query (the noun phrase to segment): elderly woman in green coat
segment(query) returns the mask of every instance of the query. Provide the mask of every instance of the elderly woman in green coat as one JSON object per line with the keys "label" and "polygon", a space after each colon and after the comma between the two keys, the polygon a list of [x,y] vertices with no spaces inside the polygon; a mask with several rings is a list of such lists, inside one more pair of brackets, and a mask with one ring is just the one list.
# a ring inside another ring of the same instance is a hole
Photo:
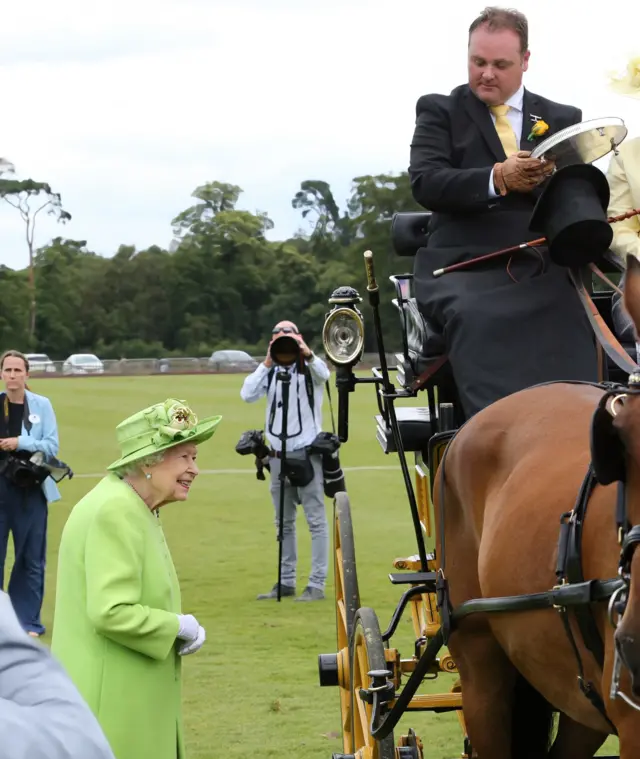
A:
{"label": "elderly woman in green coat", "polygon": [[205,632],[193,615],[183,614],[179,583],[159,519],[159,509],[167,503],[186,500],[198,471],[196,464],[197,445],[211,437],[222,417],[218,416],[199,420],[184,401],[171,399],[140,411],[119,424],[116,431],[122,456],[108,467],[109,473],[74,506],[64,528],[59,549],[56,604],[51,648],[96,716],[117,759],[183,759],[185,755],[181,710],[181,656],[196,652],[205,641]]}

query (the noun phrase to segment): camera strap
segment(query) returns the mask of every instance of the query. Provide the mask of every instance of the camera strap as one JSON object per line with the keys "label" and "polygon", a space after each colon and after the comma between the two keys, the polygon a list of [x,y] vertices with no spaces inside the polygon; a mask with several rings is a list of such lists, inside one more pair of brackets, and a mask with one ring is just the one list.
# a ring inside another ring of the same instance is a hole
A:
{"label": "camera strap", "polygon": [[328,380],[325,384],[326,384],[326,388],[328,397],[330,412],[332,427],[332,431],[335,436],[336,433],[336,429],[335,425],[334,414],[331,396],[330,389],[330,384]]}
{"label": "camera strap", "polygon": [[0,425],[0,438],[8,436],[9,432],[9,405],[7,395],[4,393],[0,393],[0,397],[2,408],[2,417]]}
{"label": "camera strap", "polygon": [[[314,419],[315,421],[315,412],[314,389],[313,381],[309,369],[305,366],[303,371],[305,382],[305,386],[309,404]],[[327,380],[325,384],[327,392],[331,418],[332,430],[334,434],[336,433],[334,414],[330,389],[330,384]],[[271,367],[268,374],[267,392],[269,390],[275,369],[274,367]]]}
{"label": "camera strap", "polygon": [[[299,386],[296,375],[294,375],[296,392],[296,399],[297,405],[299,430],[294,435],[287,431],[287,438],[293,438],[299,436],[302,432],[302,416],[300,399]],[[273,429],[273,425],[275,420],[276,410],[276,405],[277,389],[275,390],[271,406],[268,423],[268,429],[272,434],[276,434]],[[269,391],[275,369],[274,367],[270,369],[268,376],[267,394]],[[281,426],[281,435],[284,428],[284,426]],[[283,407],[283,415],[285,410]],[[312,408],[312,415],[313,413],[313,405]]]}
{"label": "camera strap", "polygon": [[[10,409],[8,395],[3,391],[0,395],[2,406],[2,414],[4,425],[8,435],[10,415]],[[31,432],[32,424],[29,419],[30,413],[27,396],[25,392],[23,404],[24,409],[22,423],[28,435]]]}
{"label": "camera strap", "polygon": [[[313,418],[315,421],[314,395],[313,380],[306,366],[305,367],[303,373],[305,383],[305,387],[309,404]],[[275,367],[271,367],[268,374],[267,392],[270,388],[273,376],[275,371]]]}

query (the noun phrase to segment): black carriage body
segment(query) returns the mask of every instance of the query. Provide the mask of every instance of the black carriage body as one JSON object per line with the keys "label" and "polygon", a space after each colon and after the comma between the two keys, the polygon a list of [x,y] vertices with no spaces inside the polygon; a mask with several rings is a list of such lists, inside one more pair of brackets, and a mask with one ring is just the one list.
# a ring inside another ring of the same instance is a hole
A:
{"label": "black carriage body", "polygon": [[[406,273],[392,276],[401,333],[401,352],[397,353],[395,370],[398,388],[391,383],[379,322],[375,321],[381,363],[372,369],[372,377],[356,377],[352,367],[341,367],[337,383],[348,390],[340,396],[339,417],[348,420],[348,395],[358,384],[374,384],[377,404],[376,437],[385,454],[398,454],[416,537],[418,555],[396,561],[393,566],[401,571],[389,574],[390,582],[405,589],[386,629],[380,627],[372,609],[359,609],[353,534],[347,493],[339,493],[335,500],[335,542],[343,558],[343,567],[336,566],[339,653],[319,657],[321,685],[340,685],[343,717],[344,754],[333,756],[351,759],[358,748],[376,746],[379,759],[392,758],[392,732],[405,711],[457,711],[463,731],[463,757],[472,755],[464,724],[462,701],[459,688],[443,694],[416,695],[424,677],[434,677],[440,672],[458,672],[449,654],[438,658],[452,624],[453,610],[449,608],[446,583],[439,569],[434,548],[430,553],[424,535],[432,538],[435,527],[432,503],[433,482],[447,445],[465,420],[451,367],[448,360],[444,335],[419,311],[413,290],[413,274]],[[570,607],[580,606],[589,592],[599,594],[597,600],[608,599],[618,586],[615,581],[607,580],[595,589],[588,583],[580,583],[575,573],[564,588],[547,593],[506,599],[475,599],[454,611],[459,617],[479,611],[523,610],[561,604]],[[411,259],[428,240],[429,212],[395,214],[392,223],[392,246],[397,255]],[[596,277],[582,277],[586,292],[607,328],[615,335],[612,313],[613,287],[595,284]],[[413,658],[403,661],[389,645],[404,612],[411,607],[416,635]],[[368,663],[375,666],[367,689],[363,671],[356,676],[358,694],[353,691],[353,671],[350,697],[345,696],[344,672],[352,671],[358,658],[354,650],[365,645]],[[600,350],[600,370],[602,382],[626,382],[629,374],[610,356]],[[412,731],[398,742],[398,756],[420,759],[419,741]],[[596,270],[617,280],[623,267],[615,257],[607,255],[597,262]],[[376,320],[379,295],[371,262],[368,258],[369,293]],[[368,726],[359,728],[355,697],[365,700]],[[423,396],[426,402],[418,407],[396,407],[396,401]],[[636,343],[622,343],[632,362],[636,359]],[[416,489],[406,456],[413,453]],[[400,693],[396,692],[401,672],[409,676]],[[382,649],[386,649],[386,670],[382,668]],[[345,708],[349,724],[345,729]]]}

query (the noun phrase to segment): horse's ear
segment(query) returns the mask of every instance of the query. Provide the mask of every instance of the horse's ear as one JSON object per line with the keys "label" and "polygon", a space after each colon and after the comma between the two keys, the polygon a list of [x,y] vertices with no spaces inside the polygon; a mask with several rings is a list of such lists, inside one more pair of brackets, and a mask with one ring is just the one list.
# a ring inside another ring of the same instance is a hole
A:
{"label": "horse's ear", "polygon": [[627,269],[625,277],[624,290],[624,307],[632,319],[636,332],[636,336],[640,335],[640,260],[632,255],[627,255],[626,259]]}

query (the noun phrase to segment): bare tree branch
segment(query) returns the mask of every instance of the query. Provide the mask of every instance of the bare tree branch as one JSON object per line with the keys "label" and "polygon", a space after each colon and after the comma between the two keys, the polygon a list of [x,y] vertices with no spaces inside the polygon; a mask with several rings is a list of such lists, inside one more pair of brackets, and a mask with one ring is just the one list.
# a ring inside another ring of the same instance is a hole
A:
{"label": "bare tree branch", "polygon": [[[30,311],[29,334],[32,344],[35,340],[36,302],[34,247],[36,221],[38,214],[46,208],[50,207],[50,214],[57,214],[57,220],[63,223],[71,219],[71,215],[62,208],[60,194],[53,192],[49,184],[44,182],[38,182],[32,179],[20,180],[4,179],[0,178],[0,196],[10,205],[17,209],[25,225],[25,237],[28,249],[29,259]],[[33,212],[28,200],[41,197],[44,193],[46,200]],[[2,172],[2,159],[0,159],[0,175]]]}

